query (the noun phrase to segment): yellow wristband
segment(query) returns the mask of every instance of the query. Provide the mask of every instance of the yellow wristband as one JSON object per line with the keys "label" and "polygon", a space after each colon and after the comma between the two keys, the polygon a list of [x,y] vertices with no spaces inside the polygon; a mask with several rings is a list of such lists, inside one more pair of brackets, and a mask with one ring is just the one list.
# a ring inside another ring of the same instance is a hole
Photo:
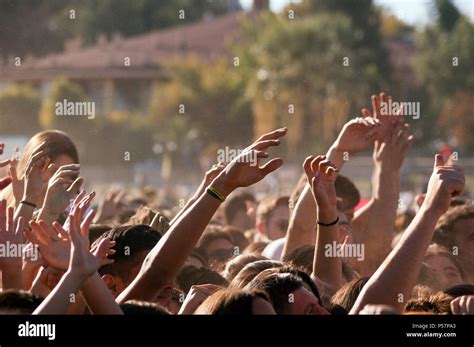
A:
{"label": "yellow wristband", "polygon": [[209,189],[208,190],[212,193],[220,200],[223,202],[225,201],[225,197],[213,187],[211,186],[207,188]]}

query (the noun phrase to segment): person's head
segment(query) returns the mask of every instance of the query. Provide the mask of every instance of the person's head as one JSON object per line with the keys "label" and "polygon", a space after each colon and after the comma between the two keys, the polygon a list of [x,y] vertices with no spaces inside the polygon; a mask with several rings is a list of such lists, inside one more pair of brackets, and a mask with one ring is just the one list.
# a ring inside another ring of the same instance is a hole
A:
{"label": "person's head", "polygon": [[223,276],[229,281],[232,281],[234,278],[247,264],[261,260],[267,260],[267,258],[261,255],[254,254],[250,253],[251,254],[242,254],[234,258],[227,263],[223,272]]}
{"label": "person's head", "polygon": [[252,253],[253,254],[257,254],[261,255],[269,243],[264,241],[259,241],[257,242],[253,242],[245,249],[243,253],[246,254]]}
{"label": "person's head", "polygon": [[9,290],[0,291],[0,314],[32,314],[35,309],[40,305],[43,299],[29,292],[9,289]]}
{"label": "person's head", "polygon": [[288,228],[289,216],[289,197],[277,195],[263,199],[259,204],[257,210],[256,223],[256,227],[261,233],[265,235],[271,240],[275,240],[284,237]]}
{"label": "person's head", "polygon": [[455,257],[444,248],[437,245],[431,245],[426,254],[424,260],[424,264],[429,268],[433,270],[439,282],[439,288],[444,289],[465,283],[463,270]]}
{"label": "person's head", "polygon": [[[24,175],[29,158],[36,148],[43,143],[45,143],[44,148],[51,161],[51,164],[55,164],[56,169],[64,165],[79,163],[79,156],[75,145],[67,134],[58,130],[48,130],[35,134],[28,142],[25,147],[17,166],[17,174],[19,178]],[[49,180],[55,172],[55,170],[45,170],[42,178],[44,183],[48,182]],[[39,197],[39,201],[32,202],[41,207],[46,191],[47,184],[43,184],[44,188]],[[6,196],[9,206],[13,200],[13,195],[10,187],[10,192]]]}
{"label": "person's head", "polygon": [[307,289],[301,279],[292,273],[284,273],[272,272],[270,268],[256,276],[246,287],[246,289],[253,290],[260,290],[266,292],[277,314],[329,314],[322,306],[320,302],[313,292]]}
{"label": "person's head", "polygon": [[214,284],[223,287],[227,287],[228,283],[226,279],[218,273],[214,271],[204,267],[199,268],[189,265],[182,268],[180,272],[177,276],[176,281],[178,286],[182,291],[186,293],[190,290],[193,285],[210,284]]}
{"label": "person's head", "polygon": [[130,300],[123,303],[119,305],[125,315],[170,315],[170,312],[164,307],[157,303],[153,302],[142,301],[136,300]]}
{"label": "person's head", "polygon": [[314,256],[315,247],[312,245],[305,245],[297,248],[292,251],[283,258],[284,262],[295,266],[304,269],[307,273],[311,273],[312,271]]}
{"label": "person's head", "polygon": [[474,206],[470,205],[461,205],[449,209],[438,221],[433,239],[434,242],[448,248],[449,252],[455,255],[461,265],[466,276],[466,280],[470,282],[474,281],[474,253]]}
{"label": "person's head", "polygon": [[433,314],[451,314],[450,303],[454,298],[444,293],[440,292],[433,295],[431,295],[425,298],[410,299],[405,306],[404,311],[405,314],[414,314],[418,313]]}
{"label": "person's head", "polygon": [[271,260],[259,260],[247,264],[241,269],[230,283],[229,287],[232,287],[242,289],[255,278],[258,274],[267,269],[281,267],[285,266],[282,262]]}
{"label": "person's head", "polygon": [[254,197],[251,193],[247,192],[242,192],[237,194],[233,194],[228,197],[223,207],[226,224],[230,225],[245,231],[246,230],[254,227],[255,221],[256,202]]}
{"label": "person's head", "polygon": [[109,231],[110,231],[113,227],[105,224],[91,224],[89,228],[89,240],[90,244],[94,243],[100,236]]}
{"label": "person's head", "polygon": [[133,280],[137,275],[146,256],[160,240],[161,236],[159,232],[146,225],[136,225],[132,226],[121,226],[114,228],[103,234],[96,240],[94,244],[98,244],[102,239],[108,237],[117,244],[112,248],[117,252],[109,257],[115,261],[111,264],[102,266],[98,271],[104,281],[115,297],[118,296]]}
{"label": "person's head", "polygon": [[190,255],[188,257],[185,263],[185,265],[190,265],[194,266],[198,268],[207,266],[205,258],[198,249],[194,249]]}
{"label": "person's head", "polygon": [[225,226],[221,229],[225,232],[231,237],[232,241],[232,242],[237,248],[239,254],[240,254],[248,247],[250,243],[246,236],[245,236],[244,232],[237,228],[232,226]]}
{"label": "person's head", "polygon": [[221,229],[220,227],[210,226],[204,233],[199,241],[198,240],[197,248],[206,260],[208,266],[215,271],[219,272],[223,270],[225,263],[235,255],[236,250],[232,239],[229,234]]}
{"label": "person's head", "polygon": [[233,288],[229,288],[217,291],[207,298],[196,310],[196,314],[225,315],[274,315],[275,311],[265,293],[261,291],[242,290]]}
{"label": "person's head", "polygon": [[350,312],[364,286],[368,282],[369,277],[361,277],[363,278],[356,279],[343,285],[332,297],[330,302],[332,306],[338,306],[343,308],[346,312]]}
{"label": "person's head", "polygon": [[352,220],[354,216],[355,208],[358,204],[360,200],[360,192],[352,181],[347,177],[340,174],[336,177],[335,184],[334,182],[337,197],[342,200],[342,210],[346,215],[349,221],[353,221]]}

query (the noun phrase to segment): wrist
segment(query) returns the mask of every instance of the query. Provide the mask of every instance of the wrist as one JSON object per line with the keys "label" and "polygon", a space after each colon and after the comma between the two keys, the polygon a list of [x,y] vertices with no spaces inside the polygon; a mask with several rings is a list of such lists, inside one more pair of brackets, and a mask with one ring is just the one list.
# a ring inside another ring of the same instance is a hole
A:
{"label": "wrist", "polygon": [[326,209],[320,210],[322,209],[318,209],[317,217],[318,221],[322,223],[327,224],[334,222],[338,217],[338,215],[337,208],[333,207],[335,208]]}
{"label": "wrist", "polygon": [[235,190],[235,187],[230,186],[225,182],[225,178],[220,176],[218,176],[213,180],[209,186],[212,187],[220,193],[224,198],[225,199],[229,195]]}
{"label": "wrist", "polygon": [[426,199],[420,207],[419,213],[430,217],[431,218],[438,220],[446,211],[446,209],[444,208],[439,207],[434,204],[427,199]]}
{"label": "wrist", "polygon": [[39,199],[39,197],[35,194],[26,192],[22,197],[20,201],[26,201],[33,204],[38,205],[37,203]]}

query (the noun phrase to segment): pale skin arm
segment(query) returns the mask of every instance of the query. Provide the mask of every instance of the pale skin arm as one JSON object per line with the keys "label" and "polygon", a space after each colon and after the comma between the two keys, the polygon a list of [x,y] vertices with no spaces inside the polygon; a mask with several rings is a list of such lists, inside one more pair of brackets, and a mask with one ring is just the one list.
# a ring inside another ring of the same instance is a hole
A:
{"label": "pale skin arm", "polygon": [[[364,118],[366,119],[358,118],[354,119],[345,124],[338,137],[326,154],[327,159],[331,161],[340,171],[347,160],[352,155],[371,146],[379,134],[380,123],[369,117]],[[301,246],[310,244],[314,244],[316,236],[316,227],[317,207],[312,194],[310,186],[307,184],[300,195],[290,219],[284,247],[282,254],[282,258]],[[338,175],[336,172],[334,178]]]}
{"label": "pale skin arm", "polygon": [[[154,300],[167,283],[173,280],[192,251],[207,225],[222,202],[204,192],[195,203],[181,215],[146,258],[139,273],[132,283],[121,293],[117,300],[121,303],[131,299],[146,300]],[[259,181],[282,165],[282,160],[278,158],[272,160],[262,166],[252,166],[247,162],[239,161],[245,154],[254,153],[260,158],[268,157],[268,153],[264,152],[268,148],[279,144],[279,138],[286,134],[286,127],[264,135],[244,151],[240,156],[230,163],[226,167],[210,184],[225,197],[238,187],[246,187]]]}
{"label": "pale skin arm", "polygon": [[[374,161],[375,165],[372,178],[373,188],[372,196],[369,202],[357,212],[352,222],[354,242],[358,244],[364,244],[367,250],[365,260],[355,263],[354,267],[361,275],[370,276],[377,268],[390,251],[394,228],[400,190],[400,169],[408,151],[413,143],[414,138],[409,133],[409,125],[403,123],[403,119],[398,116],[380,114],[380,101],[387,102],[388,98],[381,92],[380,97],[372,96],[372,103],[374,111],[374,117],[381,120],[385,135],[382,141],[376,141],[374,149]],[[364,108],[363,113],[370,115],[368,110]]]}
{"label": "pale skin arm", "polygon": [[[305,159],[303,166],[309,182],[311,182],[311,189],[315,200],[318,207],[317,218],[320,223],[326,224],[330,224],[337,220],[338,216],[337,205],[337,198],[333,179],[337,170],[333,163],[325,158],[326,156],[311,156]],[[339,227],[337,223],[336,224],[324,226],[318,224],[312,275],[313,279],[318,278],[328,284],[335,286],[341,286],[343,282],[341,257],[328,257],[325,253],[325,245],[333,245],[333,242],[339,243]]]}
{"label": "pale skin arm", "polygon": [[226,166],[222,164],[215,164],[211,169],[207,171],[203,180],[191,198],[187,201],[185,205],[171,221],[169,224],[172,225],[180,218],[182,214],[194,204],[204,192],[209,185],[215,178],[223,169]]}
{"label": "pale skin arm", "polygon": [[463,190],[465,181],[462,169],[450,164],[445,165],[441,156],[437,155],[435,161],[435,167],[429,183],[427,197],[415,218],[404,233],[403,237],[370,279],[360,294],[350,314],[356,314],[368,304],[387,305],[395,308],[397,312],[401,312],[406,302],[410,297],[411,291],[416,284],[426,251],[431,241],[436,224],[441,215],[449,208],[452,197],[459,195]]}
{"label": "pale skin arm", "polygon": [[83,287],[82,285],[81,293],[88,306],[90,310],[93,314],[104,314],[119,315],[123,314],[122,310],[115,300],[110,291],[107,287],[104,282],[100,277],[98,273],[96,272],[84,282]]}

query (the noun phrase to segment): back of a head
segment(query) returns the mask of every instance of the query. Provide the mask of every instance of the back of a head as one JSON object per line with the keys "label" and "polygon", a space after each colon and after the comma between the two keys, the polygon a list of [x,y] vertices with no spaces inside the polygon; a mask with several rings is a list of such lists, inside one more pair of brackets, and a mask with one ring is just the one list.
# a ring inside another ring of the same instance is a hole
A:
{"label": "back of a head", "polygon": [[474,206],[465,204],[449,208],[447,212],[441,216],[437,223],[435,232],[433,238],[434,242],[450,249],[455,245],[455,226],[458,221],[474,218]]}
{"label": "back of a head", "polygon": [[43,299],[29,292],[9,289],[0,292],[0,314],[32,314],[35,309],[40,305]]}
{"label": "back of a head", "polygon": [[260,260],[248,264],[243,267],[237,274],[231,282],[229,287],[238,288],[242,289],[247,286],[247,284],[253,280],[258,274],[267,269],[285,266],[282,262],[270,260]]}
{"label": "back of a head", "polygon": [[154,302],[141,301],[135,300],[130,300],[126,302],[119,305],[125,315],[170,315],[170,312],[165,308],[159,304]]}
{"label": "back of a head", "polygon": [[187,265],[182,268],[176,279],[178,286],[183,292],[188,293],[193,285],[210,284],[214,284],[220,286],[225,287],[229,284],[226,279],[218,273],[210,269],[204,267],[198,268],[192,265]]}
{"label": "back of a head", "polygon": [[450,302],[455,298],[451,296],[441,292],[439,292],[426,298],[421,298],[413,299],[409,300],[405,306],[404,313],[416,313],[439,314],[451,314]]}
{"label": "back of a head", "polygon": [[[70,158],[75,163],[79,163],[79,157],[77,149],[73,142],[67,134],[58,130],[49,130],[35,134],[26,144],[17,166],[17,174],[19,178],[24,175],[29,158],[36,148],[44,142],[44,150],[48,152],[48,156],[53,164],[59,157],[64,155]],[[14,199],[12,187],[11,185],[2,190],[1,194],[2,198],[7,199],[7,206],[13,206]]]}
{"label": "back of a head", "polygon": [[361,197],[359,191],[353,182],[347,177],[343,175],[339,174],[336,178],[334,184],[337,196],[342,199],[343,203],[343,209],[351,209],[355,207],[359,202]]}
{"label": "back of a head", "polygon": [[258,291],[241,290],[233,288],[229,288],[216,291],[210,296],[200,305],[196,311],[196,314],[225,315],[250,315],[254,314],[253,310],[254,300],[260,298],[268,301],[268,298],[265,293]]}
{"label": "back of a head", "polygon": [[304,269],[308,273],[312,272],[313,263],[315,248],[313,245],[305,245],[295,249],[285,256],[283,259],[284,262]]}
{"label": "back of a head", "polygon": [[247,264],[262,260],[269,260],[265,257],[257,254],[250,253],[248,254],[242,254],[238,256],[227,262],[223,274],[228,281],[232,281],[235,277]]}
{"label": "back of a head", "polygon": [[255,197],[250,193],[244,191],[237,194],[233,194],[227,198],[223,208],[224,215],[226,220],[227,224],[232,225],[232,222],[239,212],[246,213],[247,209],[246,202],[247,201],[255,202]]}
{"label": "back of a head", "polygon": [[273,273],[269,274],[264,271],[253,279],[245,288],[249,290],[257,290],[264,291],[268,296],[277,314],[286,314],[289,310],[290,303],[288,299],[292,293],[303,286],[303,281],[298,277],[290,273]]}
{"label": "back of a head", "polygon": [[121,226],[114,228],[103,234],[94,242],[94,245],[98,244],[102,239],[108,237],[117,244],[112,248],[117,252],[109,256],[109,258],[114,260],[114,263],[102,266],[99,270],[100,275],[109,274],[120,277],[125,281],[129,281],[130,269],[142,261],[142,253],[151,251],[161,238],[160,233],[147,225],[134,225],[132,226]]}
{"label": "back of a head", "polygon": [[330,302],[332,306],[338,306],[343,308],[346,312],[350,312],[358,297],[363,288],[368,281],[369,277],[365,277],[356,279],[343,285],[332,297]]}
{"label": "back of a head", "polygon": [[24,174],[29,157],[33,152],[36,147],[45,142],[45,150],[48,151],[48,156],[53,163],[59,156],[65,155],[71,158],[74,163],[79,163],[79,156],[76,147],[70,137],[64,132],[57,130],[48,130],[36,134],[30,139],[26,145],[22,156],[18,163],[18,174],[20,175]]}

